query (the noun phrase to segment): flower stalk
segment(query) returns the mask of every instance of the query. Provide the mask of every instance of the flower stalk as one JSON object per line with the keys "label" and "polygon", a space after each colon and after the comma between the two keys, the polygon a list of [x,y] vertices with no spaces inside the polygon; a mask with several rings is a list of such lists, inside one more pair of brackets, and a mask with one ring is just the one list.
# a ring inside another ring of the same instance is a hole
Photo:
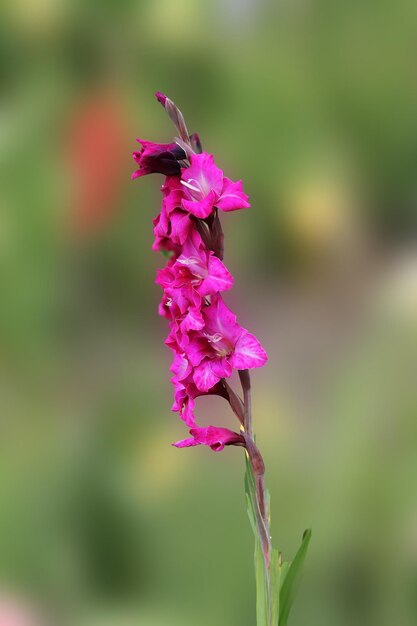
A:
{"label": "flower stalk", "polygon": [[[224,238],[219,212],[230,212],[250,207],[248,196],[244,193],[241,181],[233,182],[216,166],[213,156],[204,152],[198,134],[189,135],[183,114],[168,97],[159,92],[155,95],[177,129],[178,135],[173,143],[159,144],[139,139],[142,148],[132,154],[139,167],[131,177],[138,178],[153,173],[165,174],[161,211],[154,220],[154,250],[162,251],[168,260],[165,267],[158,271],[156,281],[162,288],[163,294],[158,313],[167,319],[170,331],[165,342],[175,355],[171,367],[174,390],[174,409],[189,428],[189,437],[173,444],[177,449],[205,445],[217,453],[229,446],[244,447],[246,466],[245,484],[248,513],[255,536],[255,570],[257,590],[257,626],[286,626],[296,586],[310,538],[310,530],[305,533],[301,547],[292,563],[285,563],[279,552],[272,547],[270,532],[270,516],[269,495],[265,487],[265,463],[255,441],[252,418],[250,369],[264,366],[268,357],[257,338],[238,323],[236,315],[225,304],[222,294],[233,287],[234,280],[224,263]],[[238,432],[222,426],[200,427],[195,416],[195,401],[199,396],[218,395],[226,400],[239,424]],[[234,370],[238,371],[243,394],[243,400],[228,382]]]}

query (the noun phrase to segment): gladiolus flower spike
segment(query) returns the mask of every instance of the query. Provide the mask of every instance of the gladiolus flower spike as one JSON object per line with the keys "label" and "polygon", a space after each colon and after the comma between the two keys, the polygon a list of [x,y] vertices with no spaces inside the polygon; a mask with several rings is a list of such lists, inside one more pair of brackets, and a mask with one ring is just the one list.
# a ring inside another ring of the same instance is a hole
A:
{"label": "gladiolus flower spike", "polygon": [[[171,368],[174,391],[173,409],[188,426],[190,437],[173,444],[177,448],[205,446],[218,453],[228,446],[244,447],[246,462],[246,489],[249,515],[255,535],[255,565],[257,588],[257,626],[286,626],[295,586],[312,532],[306,532],[300,549],[292,563],[284,566],[280,553],[271,547],[269,498],[264,485],[265,464],[255,443],[252,424],[250,370],[264,366],[268,357],[256,336],[240,325],[235,314],[225,304],[222,294],[232,288],[234,279],[223,262],[223,236],[219,211],[228,212],[249,208],[249,198],[243,190],[242,181],[231,181],[215,163],[213,155],[204,152],[198,134],[189,135],[183,115],[173,101],[158,91],[155,97],[165,109],[180,135],[167,144],[158,144],[140,139],[141,150],[132,153],[139,167],[131,176],[135,179],[154,172],[164,175],[161,210],[154,220],[154,250],[165,251],[168,259],[164,268],[158,271],[156,282],[164,290],[158,313],[168,320],[169,332],[165,342],[174,354]],[[194,411],[196,397],[217,394],[226,400],[238,421],[239,432],[220,426],[200,427]],[[244,398],[233,390],[228,381],[235,370],[239,373]]]}

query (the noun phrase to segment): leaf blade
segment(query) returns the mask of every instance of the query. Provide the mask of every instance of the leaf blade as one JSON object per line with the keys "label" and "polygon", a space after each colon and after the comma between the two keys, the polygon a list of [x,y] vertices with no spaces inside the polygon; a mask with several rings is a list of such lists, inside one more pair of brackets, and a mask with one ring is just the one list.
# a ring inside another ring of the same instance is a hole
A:
{"label": "leaf blade", "polygon": [[280,594],[280,605],[279,626],[286,626],[292,605],[294,601],[296,590],[300,580],[302,569],[306,556],[312,533],[310,528],[304,533],[301,545],[294,559],[289,566],[285,578],[282,583]]}

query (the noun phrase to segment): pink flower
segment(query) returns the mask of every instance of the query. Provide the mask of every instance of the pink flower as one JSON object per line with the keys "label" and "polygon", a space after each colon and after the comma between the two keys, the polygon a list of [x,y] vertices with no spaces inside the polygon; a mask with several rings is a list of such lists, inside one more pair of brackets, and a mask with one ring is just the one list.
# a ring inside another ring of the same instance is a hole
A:
{"label": "pink flower", "polygon": [[226,211],[230,211],[249,207],[248,197],[243,191],[241,181],[234,182],[223,176],[223,172],[215,165],[213,156],[204,152],[200,154],[191,154],[190,159],[190,167],[182,169],[181,182],[184,188],[184,198],[181,206],[196,217],[203,219],[209,216],[215,207]]}
{"label": "pink flower", "polygon": [[[189,237],[184,242],[180,256],[168,263],[166,267],[158,272],[156,282],[163,288],[165,293],[178,305],[182,313],[191,305],[201,307],[201,298],[205,296],[230,289],[233,284],[233,277],[222,262],[215,256],[213,252],[206,249],[197,231],[193,231]],[[197,294],[199,298],[195,298]]]}
{"label": "pink flower", "polygon": [[189,342],[186,348],[186,353],[189,360],[194,369],[193,378],[197,388],[203,391],[207,391],[221,379],[230,377],[234,368],[239,370],[255,368],[263,366],[267,360],[267,355],[256,337],[238,324],[235,316],[224,303],[220,295],[211,296],[211,304],[202,310],[205,325],[201,331],[190,332]]}
{"label": "pink flower", "polygon": [[[195,399],[203,394],[195,385],[190,374],[189,373],[186,377],[182,378],[178,375],[174,375],[171,380],[174,386],[174,402],[172,406],[172,411],[178,412],[181,418],[188,426],[193,427],[197,426],[194,414],[195,403]],[[171,371],[175,371],[178,362],[175,357]]]}
{"label": "pink flower", "polygon": [[190,215],[179,209],[175,209],[169,214],[163,204],[160,214],[153,220],[155,238],[151,248],[156,251],[166,250],[175,252],[176,254],[180,254],[180,248],[187,239],[193,230],[193,226]]}
{"label": "pink flower", "polygon": [[205,445],[210,447],[213,451],[218,452],[224,449],[225,446],[230,445],[245,446],[245,440],[242,435],[228,429],[210,426],[206,428],[195,427],[190,430],[191,438],[179,441],[173,444],[174,446],[179,448],[190,447],[200,445]]}
{"label": "pink flower", "polygon": [[228,400],[227,392],[221,382],[215,385],[207,391],[201,391],[195,384],[193,378],[193,369],[184,352],[181,352],[176,344],[176,347],[171,346],[175,353],[174,359],[171,368],[174,375],[171,380],[175,390],[174,395],[174,402],[172,406],[172,410],[178,413],[188,426],[195,427],[196,423],[194,412],[196,398],[203,395],[217,395]]}
{"label": "pink flower", "polygon": [[182,246],[195,227],[191,220],[191,216],[180,208],[183,197],[183,191],[179,177],[172,176],[168,176],[165,180],[164,184],[161,189],[163,194],[163,200],[160,214],[153,220],[155,240],[152,246],[152,250],[166,250],[173,251],[179,254]]}
{"label": "pink flower", "polygon": [[184,151],[177,143],[165,144],[154,143],[140,139],[136,139],[142,146],[142,150],[133,152],[133,157],[140,167],[134,172],[131,178],[134,179],[152,173],[160,173],[169,176],[179,175],[181,170],[179,162],[187,157]]}

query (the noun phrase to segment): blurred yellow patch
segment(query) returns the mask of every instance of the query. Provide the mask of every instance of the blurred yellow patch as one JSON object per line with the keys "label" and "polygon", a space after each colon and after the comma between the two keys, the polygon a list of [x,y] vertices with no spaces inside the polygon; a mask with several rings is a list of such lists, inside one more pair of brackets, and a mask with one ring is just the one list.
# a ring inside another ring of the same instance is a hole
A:
{"label": "blurred yellow patch", "polygon": [[[175,45],[176,49],[182,46],[188,49],[191,41],[199,41],[199,30],[201,19],[201,5],[191,0],[177,0],[173,2],[170,0],[161,0],[158,2],[152,2],[148,4],[145,15],[147,19],[147,32],[152,39],[158,40],[159,44]],[[143,21],[143,7],[141,7],[141,18]]]}
{"label": "blurred yellow patch", "polygon": [[37,34],[44,34],[52,31],[60,23],[61,25],[67,16],[70,5],[66,0],[30,0],[30,2],[23,0],[9,0],[6,5],[6,9],[11,19],[19,29],[21,29],[28,33]]}
{"label": "blurred yellow patch", "polygon": [[296,243],[302,246],[306,246],[309,250],[318,252],[332,249],[346,238],[347,234],[352,231],[353,213],[353,205],[350,192],[346,185],[335,179],[327,179],[323,176],[299,181],[297,185],[289,191],[287,201],[287,219],[289,230]]}
{"label": "blurred yellow patch", "polygon": [[[158,426],[153,437],[146,442],[140,441],[137,457],[137,463],[134,468],[135,482],[138,486],[143,497],[150,501],[163,501],[170,493],[174,493],[174,489],[182,480],[192,461],[191,457],[174,448],[169,443],[175,439],[171,430],[163,432]],[[184,431],[184,438],[188,432]]]}

